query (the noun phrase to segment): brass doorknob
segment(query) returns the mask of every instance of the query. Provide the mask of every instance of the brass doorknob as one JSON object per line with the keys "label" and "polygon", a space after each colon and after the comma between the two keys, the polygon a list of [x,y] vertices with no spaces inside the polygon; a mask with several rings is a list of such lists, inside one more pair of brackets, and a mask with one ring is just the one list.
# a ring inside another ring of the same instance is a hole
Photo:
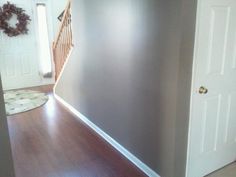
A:
{"label": "brass doorknob", "polygon": [[199,93],[202,94],[207,94],[208,93],[208,89],[203,86],[202,85],[199,89]]}

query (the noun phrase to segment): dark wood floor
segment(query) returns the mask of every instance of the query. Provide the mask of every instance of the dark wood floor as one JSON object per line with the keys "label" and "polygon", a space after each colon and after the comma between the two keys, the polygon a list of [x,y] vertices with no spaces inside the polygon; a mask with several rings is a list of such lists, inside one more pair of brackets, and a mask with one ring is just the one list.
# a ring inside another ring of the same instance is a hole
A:
{"label": "dark wood floor", "polygon": [[27,112],[8,117],[8,121],[15,169],[16,173],[16,177],[141,177],[145,176],[142,172],[109,145],[84,124],[80,121],[55,100],[51,92],[52,88],[51,86],[47,87],[34,88],[34,90],[40,90],[48,93],[50,98],[48,102],[43,107]]}

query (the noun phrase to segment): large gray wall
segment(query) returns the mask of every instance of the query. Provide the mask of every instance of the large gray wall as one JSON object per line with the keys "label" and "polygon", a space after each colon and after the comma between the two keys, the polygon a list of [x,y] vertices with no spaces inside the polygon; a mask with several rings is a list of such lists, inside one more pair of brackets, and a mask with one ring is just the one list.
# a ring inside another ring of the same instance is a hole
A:
{"label": "large gray wall", "polygon": [[3,99],[3,95],[1,81],[1,76],[0,78],[0,177],[14,177],[14,171],[12,157],[10,144],[8,130],[7,121],[5,113],[5,107]]}
{"label": "large gray wall", "polygon": [[191,71],[193,55],[194,30],[196,7],[195,0],[102,0],[98,1],[92,0],[74,0],[72,7],[72,17],[74,41],[75,48],[62,76],[56,88],[56,93],[83,114],[136,156],[163,177],[184,177],[186,156],[190,89],[191,83]]}

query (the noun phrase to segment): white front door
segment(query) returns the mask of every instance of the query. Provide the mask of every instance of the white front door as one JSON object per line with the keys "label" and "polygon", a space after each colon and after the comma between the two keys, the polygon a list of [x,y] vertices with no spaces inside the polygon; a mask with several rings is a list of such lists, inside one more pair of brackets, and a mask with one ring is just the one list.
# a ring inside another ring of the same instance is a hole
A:
{"label": "white front door", "polygon": [[201,177],[210,173],[236,160],[236,0],[199,0],[198,5],[196,40],[194,62],[194,70],[192,90],[191,111],[190,121],[189,142],[188,156],[187,175],[189,177]]}
{"label": "white front door", "polygon": [[[39,85],[41,79],[39,73],[39,66],[36,36],[35,31],[35,14],[33,13],[34,1],[30,0],[15,0],[10,2],[15,4],[19,7],[23,8],[30,17],[31,21],[28,26],[29,32],[25,35],[21,35],[14,37],[9,37],[1,31],[0,32],[0,66],[2,78],[3,86],[4,89],[11,89],[27,87]],[[7,1],[0,1],[1,7]]]}

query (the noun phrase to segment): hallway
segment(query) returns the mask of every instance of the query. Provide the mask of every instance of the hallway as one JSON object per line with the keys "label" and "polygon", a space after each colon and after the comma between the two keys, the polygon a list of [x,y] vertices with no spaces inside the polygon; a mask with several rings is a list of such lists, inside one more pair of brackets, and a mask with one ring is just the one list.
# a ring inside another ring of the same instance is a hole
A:
{"label": "hallway", "polygon": [[43,107],[27,112],[8,117],[9,130],[13,155],[16,177],[142,177],[146,175],[143,173],[100,138],[96,134],[69,112],[54,99],[51,86],[45,86],[33,89],[49,93],[49,100]]}

